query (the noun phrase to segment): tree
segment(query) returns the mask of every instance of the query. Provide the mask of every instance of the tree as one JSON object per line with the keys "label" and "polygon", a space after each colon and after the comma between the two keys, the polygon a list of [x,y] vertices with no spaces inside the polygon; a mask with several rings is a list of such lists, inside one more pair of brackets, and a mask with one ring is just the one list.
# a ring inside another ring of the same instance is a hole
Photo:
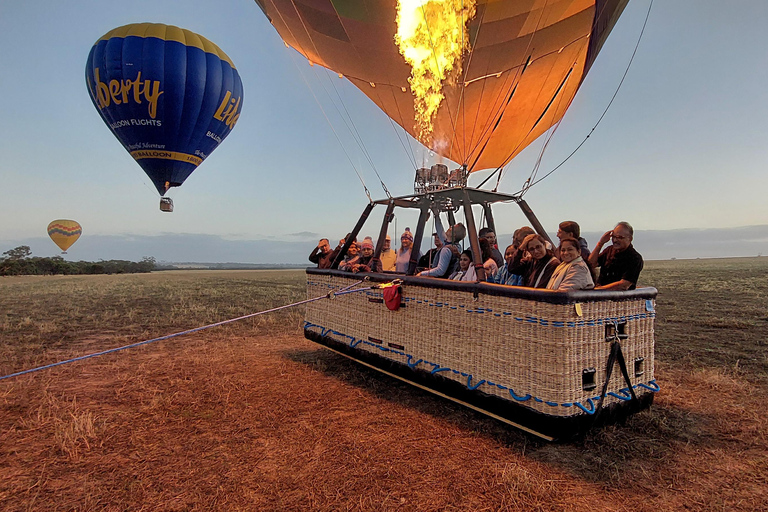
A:
{"label": "tree", "polygon": [[29,246],[23,245],[7,251],[3,253],[4,257],[9,260],[15,261],[22,260],[28,258],[31,254],[31,250]]}
{"label": "tree", "polygon": [[153,271],[156,267],[156,259],[153,257],[148,257],[144,256],[138,264],[138,272],[149,272]]}

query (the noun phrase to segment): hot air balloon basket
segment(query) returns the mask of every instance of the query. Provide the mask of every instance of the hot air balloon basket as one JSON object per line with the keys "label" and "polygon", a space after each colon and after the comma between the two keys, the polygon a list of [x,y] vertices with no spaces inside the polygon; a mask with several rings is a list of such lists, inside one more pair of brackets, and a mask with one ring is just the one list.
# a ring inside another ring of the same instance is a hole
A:
{"label": "hot air balloon basket", "polygon": [[[382,290],[373,288],[307,304],[304,331],[307,338],[395,377],[490,415],[502,421],[549,440],[573,438],[598,425],[624,420],[630,415],[649,406],[658,387],[654,378],[654,327],[656,290],[651,288],[622,292],[581,291],[559,292],[481,283],[461,283],[447,280],[371,273],[365,286],[398,278],[403,279],[400,308],[393,310],[386,306]],[[307,292],[310,299],[359,282],[361,275],[332,270],[307,269]],[[600,401],[608,372],[608,361],[618,345],[635,395],[634,399],[618,362],[613,363],[602,405]]]}
{"label": "hot air balloon basket", "polygon": [[173,212],[173,202],[171,198],[167,197],[161,197],[160,200],[160,210],[164,212]]}

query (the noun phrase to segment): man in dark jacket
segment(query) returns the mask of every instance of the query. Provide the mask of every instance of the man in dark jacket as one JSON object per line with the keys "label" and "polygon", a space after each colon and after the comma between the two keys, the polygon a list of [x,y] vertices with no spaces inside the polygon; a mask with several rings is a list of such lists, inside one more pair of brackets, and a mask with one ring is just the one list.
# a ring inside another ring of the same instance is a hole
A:
{"label": "man in dark jacket", "polygon": [[326,237],[319,241],[318,245],[309,256],[309,261],[316,264],[321,269],[325,269],[330,268],[338,251],[338,247],[336,250],[331,250],[329,241]]}
{"label": "man in dark jacket", "polygon": [[[605,233],[598,242],[589,257],[590,266],[600,267],[600,273],[595,289],[612,290],[628,290],[635,289],[639,276],[644,264],[642,256],[632,247],[633,233],[633,227],[626,222],[619,222],[614,229]],[[602,248],[608,241],[612,240],[612,245],[600,253]]]}

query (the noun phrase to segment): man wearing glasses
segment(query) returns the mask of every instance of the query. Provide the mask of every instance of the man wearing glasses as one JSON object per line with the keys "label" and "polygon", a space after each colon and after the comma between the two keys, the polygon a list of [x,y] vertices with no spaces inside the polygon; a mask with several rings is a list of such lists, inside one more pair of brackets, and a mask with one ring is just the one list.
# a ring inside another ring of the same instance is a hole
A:
{"label": "man wearing glasses", "polygon": [[[589,257],[589,264],[594,267],[600,267],[600,272],[595,289],[610,290],[628,290],[635,289],[643,264],[642,256],[632,247],[633,233],[633,227],[628,222],[619,222],[613,230],[605,233],[600,239]],[[612,245],[600,253],[603,246],[611,239]]]}

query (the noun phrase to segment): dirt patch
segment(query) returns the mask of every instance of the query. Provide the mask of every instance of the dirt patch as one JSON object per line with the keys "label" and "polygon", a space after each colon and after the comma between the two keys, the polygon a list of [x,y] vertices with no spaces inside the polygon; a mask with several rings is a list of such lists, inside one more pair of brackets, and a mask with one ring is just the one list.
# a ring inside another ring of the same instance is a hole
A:
{"label": "dirt patch", "polygon": [[[305,340],[300,334],[301,310],[289,310],[0,382],[0,510],[248,510],[534,510],[549,511],[768,510],[768,356],[764,346],[768,335],[768,259],[648,262],[641,280],[658,288],[656,378],[662,387],[652,407],[621,424],[592,432],[576,444],[546,444],[498,422],[380,374]],[[307,298],[303,272],[211,272],[161,273],[143,276],[80,276],[61,278],[6,278],[0,280],[0,370],[3,374],[189,329]]]}
{"label": "dirt patch", "polygon": [[129,355],[62,367],[47,374],[21,378],[1,387],[0,502],[4,510],[355,510],[759,510],[767,505],[767,418],[758,405],[767,398],[761,390],[721,372],[660,369],[658,379],[666,384],[651,410],[635,416],[626,425],[600,430],[578,444],[553,445],[533,440],[494,421],[358,365],[297,336],[220,337],[206,336],[135,350]]}

